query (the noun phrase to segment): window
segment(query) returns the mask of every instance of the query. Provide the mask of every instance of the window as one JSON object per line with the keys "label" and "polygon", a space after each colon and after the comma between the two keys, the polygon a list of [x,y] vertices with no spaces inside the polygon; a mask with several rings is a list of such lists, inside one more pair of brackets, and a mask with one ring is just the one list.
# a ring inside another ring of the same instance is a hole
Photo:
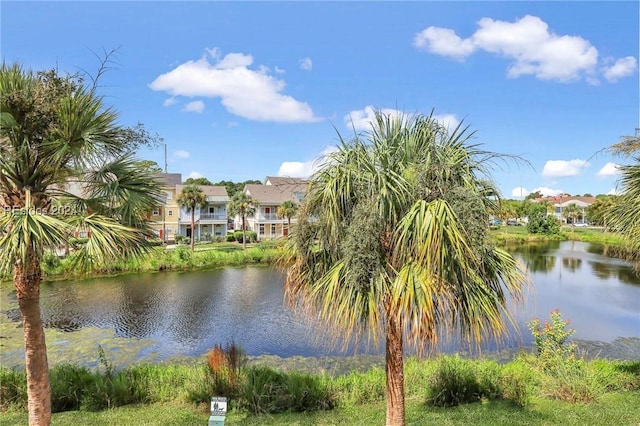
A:
{"label": "window", "polygon": [[159,209],[154,209],[152,213],[153,216],[159,216],[160,214],[160,213]]}
{"label": "window", "polygon": [[168,215],[169,217],[173,216],[173,211],[171,210],[168,211]]}
{"label": "window", "polygon": [[165,193],[167,194],[166,199],[169,200],[167,201],[172,200],[172,192],[168,191]]}
{"label": "window", "polygon": [[211,214],[215,214],[215,207],[209,207],[209,211],[207,211]]}
{"label": "window", "polygon": [[271,224],[270,230],[270,234],[273,235],[277,234],[276,233],[276,224]]}
{"label": "window", "polygon": [[264,209],[264,213],[267,214],[267,215],[271,213],[271,208],[269,207],[265,207]]}
{"label": "window", "polygon": [[265,233],[265,226],[264,224],[260,224],[259,227],[259,233],[260,235],[264,235]]}
{"label": "window", "polygon": [[298,201],[298,202],[302,202],[303,198],[304,200],[305,193],[301,192],[296,192],[295,191],[294,196]]}

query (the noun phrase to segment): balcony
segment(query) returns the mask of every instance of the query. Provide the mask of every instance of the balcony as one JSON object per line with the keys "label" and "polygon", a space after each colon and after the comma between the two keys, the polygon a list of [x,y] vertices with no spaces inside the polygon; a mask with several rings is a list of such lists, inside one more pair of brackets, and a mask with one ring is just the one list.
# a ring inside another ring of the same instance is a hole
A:
{"label": "balcony", "polygon": [[279,219],[276,213],[262,213],[259,215],[259,219],[261,220],[265,220],[269,221],[274,220],[279,220]]}
{"label": "balcony", "polygon": [[228,219],[227,218],[226,214],[212,213],[201,213],[200,216],[200,220],[220,220],[225,221]]}

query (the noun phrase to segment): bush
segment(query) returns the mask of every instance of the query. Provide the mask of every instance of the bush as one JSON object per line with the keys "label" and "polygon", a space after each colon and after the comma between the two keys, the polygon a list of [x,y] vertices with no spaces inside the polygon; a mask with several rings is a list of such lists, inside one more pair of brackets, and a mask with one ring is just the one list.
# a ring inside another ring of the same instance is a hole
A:
{"label": "bush", "polygon": [[556,219],[554,216],[547,216],[546,213],[542,214],[537,213],[530,216],[527,225],[527,230],[529,233],[536,234],[554,235],[560,233],[560,228]]}
{"label": "bush", "polygon": [[50,374],[50,380],[52,400],[52,412],[60,412],[64,411],[77,410],[81,407],[84,394],[87,389],[91,388],[96,380],[97,375],[89,371],[88,369],[70,364],[61,364],[52,368]]}
{"label": "bush", "polygon": [[26,409],[27,405],[27,394],[26,373],[23,371],[18,371],[1,366],[0,367],[0,412],[12,407],[19,409]]}
{"label": "bush", "polygon": [[298,373],[285,374],[264,366],[257,366],[246,369],[245,382],[240,393],[237,406],[254,414],[278,413],[288,411],[298,412],[330,409],[334,407],[335,400],[326,382],[321,377]]}
{"label": "bush", "polygon": [[227,233],[225,237],[225,241],[228,242],[234,242],[238,241],[236,239],[235,232],[231,233]]}
{"label": "bush", "polygon": [[220,345],[215,345],[213,349],[208,353],[208,367],[213,386],[213,394],[221,396],[233,397],[239,392],[240,386],[240,378],[241,370],[246,363],[246,356],[239,346],[233,342],[224,348]]}
{"label": "bush", "polygon": [[491,361],[475,362],[463,359],[457,355],[453,356],[443,356],[439,358],[436,370],[429,383],[428,402],[435,406],[453,406],[465,403],[475,402],[485,398],[490,399],[500,397],[502,393],[500,386],[500,370],[498,365]]}
{"label": "bush", "polygon": [[538,379],[534,371],[532,370],[526,354],[521,354],[518,358],[502,367],[501,385],[503,390],[503,397],[510,400],[516,405],[520,407],[528,407],[535,392],[536,386]]}

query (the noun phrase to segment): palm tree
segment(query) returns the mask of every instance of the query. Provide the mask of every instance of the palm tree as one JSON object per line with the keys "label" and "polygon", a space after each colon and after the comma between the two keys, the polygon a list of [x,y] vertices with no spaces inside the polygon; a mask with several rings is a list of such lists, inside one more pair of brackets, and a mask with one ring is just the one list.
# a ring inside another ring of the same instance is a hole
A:
{"label": "palm tree", "polygon": [[638,269],[640,266],[640,219],[640,182],[640,157],[635,157],[635,164],[626,165],[620,167],[621,175],[620,184],[621,194],[618,198],[618,202],[609,210],[609,219],[613,229],[623,234],[629,245],[628,251],[631,255],[631,259],[637,262]]}
{"label": "palm tree", "polygon": [[575,227],[575,223],[576,219],[580,216],[580,210],[576,204],[575,203],[571,203],[564,207],[562,211],[562,215],[566,218],[567,222],[571,221],[571,225],[572,233]]}
{"label": "palm tree", "polygon": [[283,262],[287,265],[286,294],[291,304],[303,307],[334,326],[334,330],[347,341],[368,336],[375,343],[384,334],[386,357],[386,425],[404,425],[403,339],[421,349],[435,346],[444,332],[458,332],[467,344],[478,343],[487,335],[500,336],[507,330],[507,292],[516,300],[521,298],[526,275],[513,257],[489,243],[487,226],[490,208],[494,208],[496,192],[487,173],[487,162],[497,156],[467,143],[471,135],[459,126],[450,134],[430,116],[396,117],[376,113],[376,119],[369,132],[348,142],[342,139],[338,150],[328,155],[319,170],[313,175]]}
{"label": "palm tree", "polygon": [[277,216],[282,219],[283,218],[287,218],[287,230],[289,231],[291,227],[291,220],[297,213],[299,209],[299,205],[295,201],[291,200],[286,200],[278,207],[277,212]]}
{"label": "palm tree", "polygon": [[[116,124],[116,114],[104,105],[95,91],[70,78],[60,78],[54,72],[40,73],[24,70],[18,65],[3,64],[0,68],[0,228],[0,277],[12,273],[23,322],[29,417],[29,425],[49,425],[51,417],[51,399],[45,336],[40,313],[39,294],[42,277],[41,261],[46,250],[54,250],[66,244],[67,236],[75,229],[85,229],[90,235],[89,241],[75,253],[73,259],[77,267],[86,269],[107,264],[126,256],[141,256],[149,250],[147,238],[152,235],[145,220],[148,207],[155,204],[160,191],[152,176],[138,171],[129,154],[124,129]],[[78,185],[81,195],[71,193],[64,190],[69,183]],[[58,201],[67,199],[64,214],[59,214]]]}
{"label": "palm tree", "polygon": [[258,204],[256,200],[246,193],[242,191],[239,191],[234,194],[228,206],[229,213],[233,216],[240,215],[242,221],[243,243],[243,249],[246,249],[246,217],[254,215]]}
{"label": "palm tree", "polygon": [[190,245],[191,251],[194,251],[195,233],[195,210],[205,207],[207,203],[206,194],[196,185],[186,185],[182,190],[177,199],[177,203],[181,208],[185,208],[187,212],[191,212],[191,240]]}

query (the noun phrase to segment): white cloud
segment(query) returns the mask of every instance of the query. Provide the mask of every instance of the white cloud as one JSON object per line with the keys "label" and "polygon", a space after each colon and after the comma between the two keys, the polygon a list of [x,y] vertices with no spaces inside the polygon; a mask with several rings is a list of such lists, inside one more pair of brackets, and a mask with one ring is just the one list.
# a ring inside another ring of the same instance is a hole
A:
{"label": "white cloud", "polygon": [[539,192],[544,196],[556,196],[566,192],[565,191],[561,189],[556,189],[545,187],[537,187],[532,190],[532,192]]}
{"label": "white cloud", "polygon": [[619,165],[615,163],[611,162],[608,162],[598,171],[596,175],[600,177],[608,177],[615,176],[620,174]]}
{"label": "white cloud", "polygon": [[522,198],[526,197],[530,193],[526,188],[519,186],[520,187],[516,187],[511,190],[511,196],[513,197]]}
{"label": "white cloud", "polygon": [[277,74],[284,74],[285,72],[285,70],[276,66],[274,70]]}
{"label": "white cloud", "polygon": [[206,49],[208,55],[204,55],[200,59],[187,61],[168,72],[160,75],[148,85],[153,90],[166,92],[173,97],[182,96],[191,97],[220,98],[222,104],[230,113],[250,120],[280,122],[312,122],[319,121],[307,103],[302,102],[282,93],[286,85],[284,81],[271,75],[268,68],[263,66],[256,69],[249,68],[253,63],[253,56],[240,53],[230,53],[221,58],[220,49]]}
{"label": "white cloud", "polygon": [[603,74],[606,79],[611,82],[615,82],[621,78],[631,75],[635,72],[638,66],[636,58],[631,56],[626,56],[628,57],[618,59],[613,65],[605,68]]}
{"label": "white cloud", "polygon": [[303,162],[289,161],[291,162],[283,162],[280,166],[276,176],[281,176],[305,178],[311,176],[323,162],[324,157],[337,149],[335,146],[329,146],[323,150],[323,152],[315,159]]}
{"label": "white cloud", "polygon": [[414,46],[420,48],[425,49],[436,54],[453,57],[459,59],[463,59],[475,51],[476,48],[471,39],[463,40],[452,31],[454,30],[430,26],[414,36]]}
{"label": "white cloud", "polygon": [[[470,37],[463,39],[450,29],[431,26],[416,34],[413,41],[415,47],[440,55],[462,60],[477,51],[485,51],[511,60],[507,70],[507,77],[515,78],[525,75],[532,75],[539,79],[566,82],[584,79],[590,84],[597,84],[598,51],[589,41],[579,36],[555,34],[543,20],[535,16],[527,15],[513,22],[495,20],[486,17],[477,21],[478,29]],[[610,82],[634,72],[636,65],[635,57],[628,57],[619,60],[612,66],[604,70],[604,76]]]}
{"label": "white cloud", "polygon": [[187,159],[190,157],[190,153],[188,151],[182,150],[178,150],[173,153],[173,157],[179,159]]}
{"label": "white cloud", "polygon": [[163,106],[168,107],[174,105],[177,101],[175,97],[169,97],[171,98],[167,98],[163,103]]}
{"label": "white cloud", "polygon": [[299,59],[299,64],[301,69],[307,71],[311,71],[313,66],[312,60],[308,57],[307,57],[300,60]]}
{"label": "white cloud", "polygon": [[187,103],[183,109],[184,112],[189,112],[202,113],[205,107],[204,101],[198,100]]}
{"label": "white cloud", "polygon": [[[355,129],[357,131],[362,131],[371,130],[371,125],[375,120],[375,114],[376,108],[370,105],[361,110],[355,110],[344,116],[344,122],[346,127]],[[442,114],[440,115],[434,115],[433,118],[442,125],[452,131],[460,122],[454,114]],[[414,114],[406,114],[399,110],[387,108],[383,108],[378,110],[380,113],[394,117],[404,116],[405,118],[409,118]]]}
{"label": "white cloud", "polygon": [[196,171],[192,171],[187,177],[187,179],[189,178],[196,179],[204,177],[201,173]]}
{"label": "white cloud", "polygon": [[543,169],[542,174],[545,177],[550,177],[554,178],[559,177],[567,177],[580,175],[584,168],[590,165],[587,161],[579,159],[568,160],[570,161],[560,160],[551,160],[547,161]]}

